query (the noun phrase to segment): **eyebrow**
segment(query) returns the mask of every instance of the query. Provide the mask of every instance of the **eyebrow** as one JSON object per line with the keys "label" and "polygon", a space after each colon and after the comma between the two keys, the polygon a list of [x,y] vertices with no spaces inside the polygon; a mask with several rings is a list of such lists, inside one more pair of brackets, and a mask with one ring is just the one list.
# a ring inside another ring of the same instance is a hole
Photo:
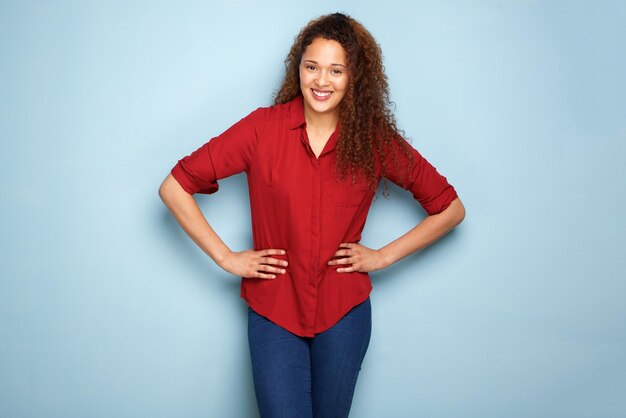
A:
{"label": "eyebrow", "polygon": [[[348,68],[345,65],[336,63],[332,63],[329,65],[334,66],[339,66],[344,68]],[[303,62],[307,62],[319,65],[319,63],[313,60],[303,60]]]}

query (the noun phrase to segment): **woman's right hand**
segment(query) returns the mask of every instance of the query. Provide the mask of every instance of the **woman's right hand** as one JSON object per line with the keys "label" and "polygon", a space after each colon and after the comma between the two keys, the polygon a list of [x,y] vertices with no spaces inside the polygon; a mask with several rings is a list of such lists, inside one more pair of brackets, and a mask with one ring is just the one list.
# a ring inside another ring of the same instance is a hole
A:
{"label": "woman's right hand", "polygon": [[288,265],[287,261],[271,257],[271,255],[283,255],[287,252],[281,249],[265,249],[260,251],[248,250],[237,252],[231,251],[227,254],[219,265],[224,270],[234,275],[243,277],[267,279],[274,279],[276,275],[286,273],[284,268]]}

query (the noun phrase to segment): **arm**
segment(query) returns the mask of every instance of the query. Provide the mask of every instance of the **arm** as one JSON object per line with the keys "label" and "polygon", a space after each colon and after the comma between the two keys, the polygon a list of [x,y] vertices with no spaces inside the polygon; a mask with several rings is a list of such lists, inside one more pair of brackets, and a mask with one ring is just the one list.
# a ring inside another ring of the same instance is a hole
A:
{"label": "arm", "polygon": [[249,250],[241,252],[232,252],[220,238],[206,220],[192,195],[186,192],[170,173],[159,187],[159,194],[164,203],[172,213],[178,223],[189,236],[216,264],[229,273],[244,277],[256,277],[266,279],[276,278],[274,274],[266,273],[284,273],[284,269],[271,266],[271,264],[275,265],[286,266],[286,261],[275,259],[267,256],[274,254],[284,254],[284,250],[276,249],[268,249],[260,251]]}
{"label": "arm", "polygon": [[[447,208],[440,213],[428,216],[422,220],[419,224],[402,236],[378,250],[370,249],[357,243],[342,243],[334,256],[342,256],[346,258],[329,261],[328,265],[341,265],[337,272],[350,272],[354,271],[369,272],[383,269],[413,253],[422,249],[433,243],[462,222],[465,216],[465,209],[459,198],[455,198]],[[343,266],[350,263],[349,267]]]}

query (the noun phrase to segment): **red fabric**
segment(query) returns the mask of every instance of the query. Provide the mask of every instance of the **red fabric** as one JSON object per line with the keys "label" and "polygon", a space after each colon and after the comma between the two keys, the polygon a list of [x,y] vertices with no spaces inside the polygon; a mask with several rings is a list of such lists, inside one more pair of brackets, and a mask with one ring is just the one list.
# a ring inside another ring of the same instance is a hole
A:
{"label": "red fabric", "polygon": [[[280,248],[286,250],[286,255],[271,256],[290,261],[285,274],[276,274],[276,279],[242,278],[241,295],[252,309],[296,335],[310,337],[331,327],[354,306],[364,301],[373,287],[367,272],[337,273],[338,266],[326,265],[342,242],[359,242],[374,193],[367,188],[364,178],[359,178],[356,185],[351,185],[351,175],[341,182],[334,173],[336,154],[337,130],[332,134],[318,159],[310,148],[306,130],[302,97],[288,103],[255,110],[230,128],[178,162],[171,172],[187,193],[215,193],[219,188],[217,180],[242,172],[247,172],[250,198],[254,249]],[[429,214],[441,213],[457,196],[455,189],[411,146],[415,163],[408,179],[402,177],[392,160],[387,160],[390,172],[385,177],[409,191]],[[400,169],[408,167],[408,158],[399,152]],[[381,165],[376,158],[378,178],[380,182]]]}

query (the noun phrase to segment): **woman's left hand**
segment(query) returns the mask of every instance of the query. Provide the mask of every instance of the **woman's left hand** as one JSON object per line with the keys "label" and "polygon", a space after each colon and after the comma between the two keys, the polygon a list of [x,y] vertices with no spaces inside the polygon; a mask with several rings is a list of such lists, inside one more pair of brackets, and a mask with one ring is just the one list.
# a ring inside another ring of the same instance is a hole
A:
{"label": "woman's left hand", "polygon": [[386,267],[385,262],[379,250],[374,250],[357,243],[341,243],[338,250],[334,253],[333,257],[342,257],[344,258],[330,260],[327,265],[339,265],[336,271],[342,273],[347,272],[370,272],[382,269]]}

